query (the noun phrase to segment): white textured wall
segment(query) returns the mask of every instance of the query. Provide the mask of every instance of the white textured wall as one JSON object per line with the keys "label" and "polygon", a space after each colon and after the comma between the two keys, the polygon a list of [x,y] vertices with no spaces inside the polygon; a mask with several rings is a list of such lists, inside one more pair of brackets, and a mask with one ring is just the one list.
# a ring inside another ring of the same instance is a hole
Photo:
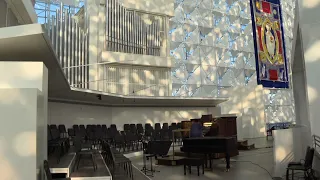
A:
{"label": "white textured wall", "polygon": [[67,128],[72,127],[73,124],[107,124],[108,126],[111,124],[116,124],[119,129],[123,129],[123,124],[130,123],[149,123],[153,124],[158,122],[161,123],[168,122],[166,123],[176,122],[184,120],[188,120],[192,118],[198,118],[202,116],[200,115],[211,113],[214,115],[219,115],[220,113],[219,108],[202,108],[197,107],[197,108],[161,107],[107,107],[87,105],[74,104],[53,102],[49,102],[48,111],[48,124],[65,124]]}
{"label": "white textured wall", "polygon": [[2,61],[0,64],[0,112],[2,121],[2,125],[0,127],[0,172],[2,175],[2,179],[22,180],[27,179],[43,179],[43,173],[42,168],[44,159],[47,159],[47,130],[46,126],[47,122],[47,110],[48,88],[48,71],[42,62],[6,62]]}
{"label": "white textured wall", "polygon": [[23,180],[26,179],[36,179],[36,168],[39,162],[38,161],[37,154],[42,155],[41,149],[39,148],[37,136],[37,103],[38,89],[21,89],[11,88],[9,89],[0,89],[0,111],[1,115],[0,138],[0,167],[1,179]]}
{"label": "white textured wall", "polygon": [[309,115],[311,126],[311,133],[314,134],[320,135],[320,120],[319,122],[320,113],[319,109],[320,105],[320,86],[319,79],[320,57],[320,33],[319,35],[320,27],[320,19],[315,17],[320,17],[320,6],[319,1],[300,0],[299,3],[299,25],[301,29],[301,33],[303,48],[305,64],[306,82],[307,94],[309,110]]}

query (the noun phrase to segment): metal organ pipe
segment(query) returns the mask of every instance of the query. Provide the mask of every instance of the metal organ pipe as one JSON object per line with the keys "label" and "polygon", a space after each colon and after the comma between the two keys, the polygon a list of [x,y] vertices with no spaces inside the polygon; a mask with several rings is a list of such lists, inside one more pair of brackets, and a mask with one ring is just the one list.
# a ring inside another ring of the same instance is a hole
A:
{"label": "metal organ pipe", "polygon": [[89,69],[85,64],[89,64],[88,55],[88,46],[89,40],[87,32],[83,31],[72,15],[70,11],[63,8],[63,4],[61,2],[60,8],[56,10],[55,14],[51,17],[46,26],[48,35],[51,40],[52,44],[58,58],[59,58],[59,62],[70,84],[74,87],[78,87],[82,88],[89,87],[87,83],[89,76]]}

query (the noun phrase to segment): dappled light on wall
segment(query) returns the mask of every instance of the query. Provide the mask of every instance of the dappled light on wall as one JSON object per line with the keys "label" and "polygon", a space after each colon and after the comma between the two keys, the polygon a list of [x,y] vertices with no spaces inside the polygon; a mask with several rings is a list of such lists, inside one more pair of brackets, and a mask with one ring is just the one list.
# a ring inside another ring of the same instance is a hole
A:
{"label": "dappled light on wall", "polygon": [[308,97],[309,103],[311,103],[315,101],[318,97],[318,93],[316,89],[310,86],[307,86]]}
{"label": "dappled light on wall", "polygon": [[29,156],[36,156],[36,132],[23,132],[21,133],[16,135],[16,136],[13,141],[13,149],[14,149],[16,154],[20,156],[26,157]]}
{"label": "dappled light on wall", "polygon": [[[308,48],[307,49],[304,55],[305,55],[305,61],[306,63],[310,63],[315,62],[320,60],[320,50],[319,52],[320,46],[320,41],[317,41],[315,42]],[[320,3],[320,0],[319,1]]]}
{"label": "dappled light on wall", "polygon": [[315,8],[320,5],[320,0],[302,0],[302,4],[304,8],[311,8],[309,9],[314,8]]}

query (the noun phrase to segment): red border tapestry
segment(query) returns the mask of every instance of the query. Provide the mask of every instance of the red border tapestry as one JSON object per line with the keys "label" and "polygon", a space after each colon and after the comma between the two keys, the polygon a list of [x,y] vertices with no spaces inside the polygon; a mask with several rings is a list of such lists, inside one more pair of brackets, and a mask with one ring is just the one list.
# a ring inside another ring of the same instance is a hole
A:
{"label": "red border tapestry", "polygon": [[282,19],[280,1],[278,0],[250,0],[252,20],[256,63],[257,76],[258,84],[264,85],[262,87],[277,88],[289,88],[288,74],[287,63],[285,52],[284,36],[283,34]]}

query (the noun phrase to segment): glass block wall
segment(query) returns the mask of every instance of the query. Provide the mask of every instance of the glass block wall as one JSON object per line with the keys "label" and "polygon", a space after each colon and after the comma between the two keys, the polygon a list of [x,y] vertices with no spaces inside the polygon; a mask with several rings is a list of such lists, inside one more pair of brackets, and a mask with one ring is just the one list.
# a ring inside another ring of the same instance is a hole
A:
{"label": "glass block wall", "polygon": [[[176,0],[175,5],[175,15],[170,21],[169,39],[170,41],[170,54],[174,61],[174,66],[171,71],[172,85],[172,96],[178,96],[213,97],[229,97],[230,100],[222,105],[222,113],[241,113],[243,117],[241,124],[243,128],[250,127],[255,127],[257,131],[247,136],[254,136],[262,133],[265,122],[281,122],[294,121],[293,93],[291,89],[287,90],[263,89],[257,85],[256,74],[251,18],[250,5],[249,0]],[[283,13],[286,50],[290,65],[293,34],[294,7],[295,3],[294,0],[282,0],[282,5]]]}
{"label": "glass block wall", "polygon": [[252,37],[252,30],[250,8],[249,4],[247,0],[243,1],[195,0],[177,0],[175,4],[175,15],[170,21],[170,25],[169,38],[171,42],[170,47],[170,54],[173,58],[175,67],[172,70],[172,96],[190,96],[213,97],[220,97],[221,89],[229,88],[235,86],[245,86],[252,81],[255,76],[255,66],[254,51]]}

